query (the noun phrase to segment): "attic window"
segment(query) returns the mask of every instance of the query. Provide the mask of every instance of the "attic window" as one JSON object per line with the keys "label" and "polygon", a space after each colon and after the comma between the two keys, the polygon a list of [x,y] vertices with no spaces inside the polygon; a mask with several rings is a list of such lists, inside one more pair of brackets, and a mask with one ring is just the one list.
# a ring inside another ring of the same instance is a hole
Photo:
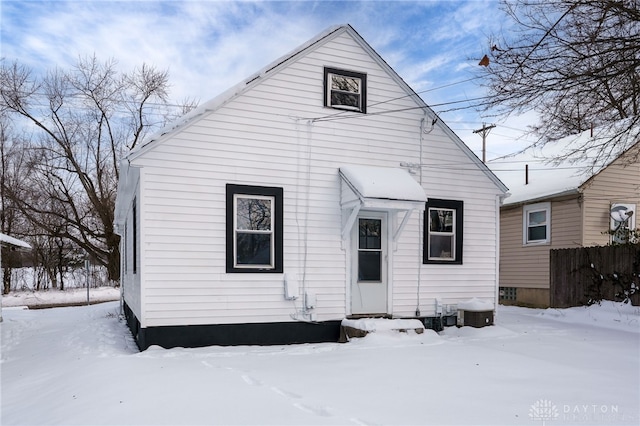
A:
{"label": "attic window", "polygon": [[325,94],[324,105],[333,108],[361,112],[366,114],[366,75],[367,74],[324,67],[324,80]]}

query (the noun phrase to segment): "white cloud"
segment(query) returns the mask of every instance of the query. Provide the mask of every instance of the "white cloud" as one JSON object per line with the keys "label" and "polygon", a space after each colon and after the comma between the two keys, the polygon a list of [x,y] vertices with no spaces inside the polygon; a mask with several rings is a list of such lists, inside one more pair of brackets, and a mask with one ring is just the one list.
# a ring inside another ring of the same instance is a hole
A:
{"label": "white cloud", "polygon": [[[308,1],[246,2],[193,0],[189,1],[85,1],[25,2],[3,1],[0,22],[2,55],[9,60],[16,59],[39,70],[55,67],[68,68],[81,56],[94,54],[101,60],[116,58],[123,72],[145,63],[170,71],[171,97],[176,102],[190,97],[204,102],[291,50],[331,25],[349,22],[416,91],[432,89],[469,78],[486,41],[486,35],[502,24],[496,19],[497,1],[433,2],[312,2]],[[476,96],[479,87],[469,83],[427,93],[423,98],[432,104]],[[447,115],[444,119],[479,123],[481,119],[476,111],[466,110]],[[478,136],[474,135],[463,140],[472,141]]]}

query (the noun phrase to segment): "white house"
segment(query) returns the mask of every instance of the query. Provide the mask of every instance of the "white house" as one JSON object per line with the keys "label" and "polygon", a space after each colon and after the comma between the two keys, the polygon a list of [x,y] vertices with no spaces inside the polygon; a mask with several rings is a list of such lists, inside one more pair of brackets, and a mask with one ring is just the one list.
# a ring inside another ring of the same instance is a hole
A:
{"label": "white house", "polygon": [[116,227],[121,237],[123,299],[128,322],[141,350],[151,345],[186,346],[337,341],[341,319],[357,317],[420,318],[428,327],[445,318],[452,325],[458,303],[474,298],[496,304],[498,285],[499,207],[507,189],[350,25],[334,26],[214,99],[199,107],[131,153],[122,161],[116,208]]}

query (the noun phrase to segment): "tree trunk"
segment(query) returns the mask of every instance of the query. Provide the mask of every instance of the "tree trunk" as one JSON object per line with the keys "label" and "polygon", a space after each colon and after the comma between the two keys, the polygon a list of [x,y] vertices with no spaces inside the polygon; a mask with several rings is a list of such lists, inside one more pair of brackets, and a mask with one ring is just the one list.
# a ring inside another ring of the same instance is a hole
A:
{"label": "tree trunk", "polygon": [[114,282],[119,282],[120,278],[120,247],[119,249],[120,238],[117,234],[113,233],[108,237],[107,242],[110,249],[108,255],[107,269],[108,277],[109,281]]}
{"label": "tree trunk", "polygon": [[9,294],[11,289],[11,268],[9,267],[5,267],[7,268],[3,268],[3,294]]}

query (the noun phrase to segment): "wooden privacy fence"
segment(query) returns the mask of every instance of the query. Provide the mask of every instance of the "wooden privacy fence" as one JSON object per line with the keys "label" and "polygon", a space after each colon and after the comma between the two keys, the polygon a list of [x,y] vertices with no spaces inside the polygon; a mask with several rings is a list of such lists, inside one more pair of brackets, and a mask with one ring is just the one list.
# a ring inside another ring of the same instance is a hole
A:
{"label": "wooden privacy fence", "polygon": [[567,249],[554,249],[550,251],[550,306],[559,308],[586,305],[602,300],[623,300],[625,291],[629,293],[631,288],[636,287],[635,293],[629,297],[634,306],[640,306],[640,245],[625,245],[623,246],[608,246]]}

